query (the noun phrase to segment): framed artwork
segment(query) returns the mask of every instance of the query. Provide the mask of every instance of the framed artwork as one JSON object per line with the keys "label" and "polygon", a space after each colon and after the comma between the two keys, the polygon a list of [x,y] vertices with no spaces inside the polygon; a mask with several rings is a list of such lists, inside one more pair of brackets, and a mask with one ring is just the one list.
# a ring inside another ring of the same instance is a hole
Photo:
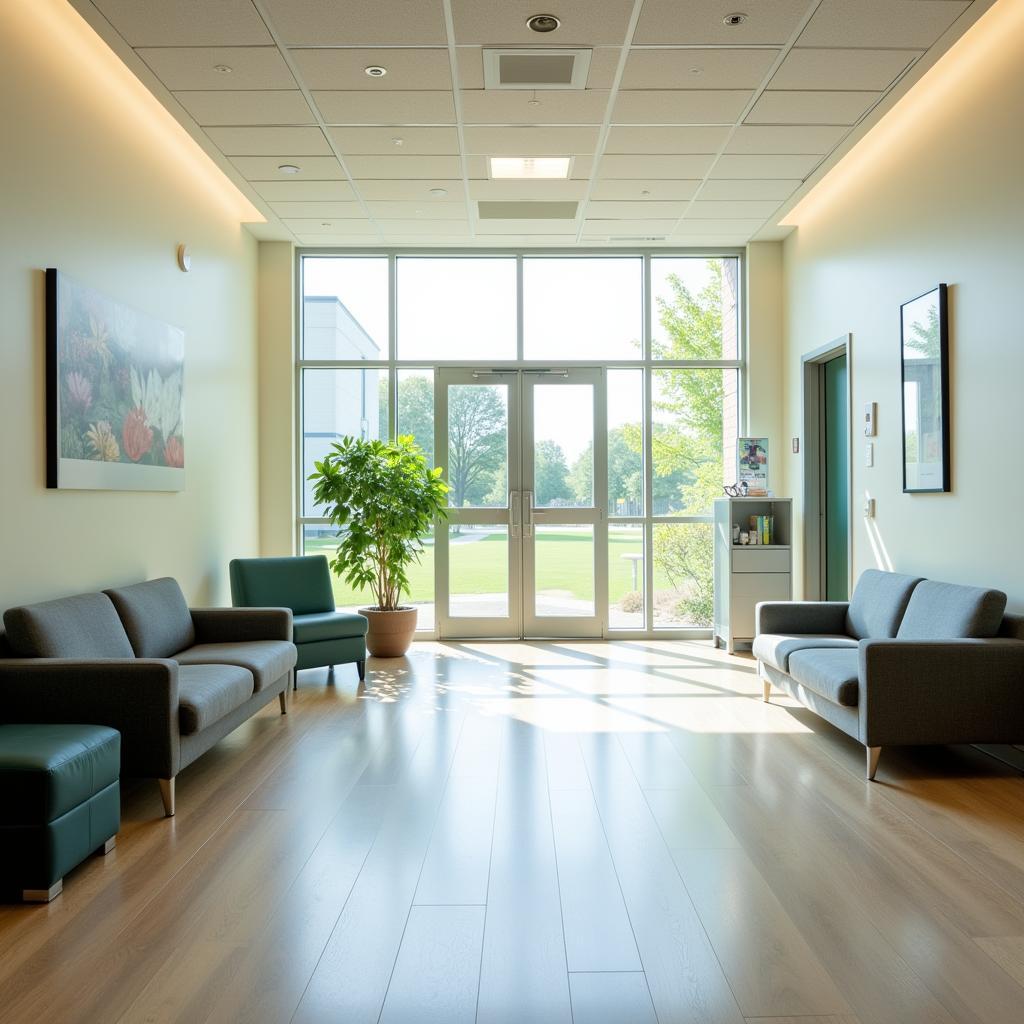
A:
{"label": "framed artwork", "polygon": [[768,438],[740,437],[737,441],[737,485],[743,495],[762,496],[768,494]]}
{"label": "framed artwork", "polygon": [[116,301],[54,269],[46,269],[47,484],[48,488],[165,491],[183,490],[185,477],[184,392],[184,332]]}
{"label": "framed artwork", "polygon": [[950,438],[947,307],[947,285],[941,285],[901,305],[901,372],[903,419],[903,491],[907,493],[950,492]]}

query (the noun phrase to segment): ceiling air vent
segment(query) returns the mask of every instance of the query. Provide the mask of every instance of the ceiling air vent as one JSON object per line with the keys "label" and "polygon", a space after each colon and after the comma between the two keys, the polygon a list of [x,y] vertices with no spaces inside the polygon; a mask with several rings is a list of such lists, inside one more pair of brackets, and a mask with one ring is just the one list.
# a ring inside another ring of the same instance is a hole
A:
{"label": "ceiling air vent", "polygon": [[485,89],[546,90],[585,89],[591,57],[590,49],[485,49],[483,53]]}
{"label": "ceiling air vent", "polygon": [[518,219],[538,220],[545,219],[571,220],[575,218],[578,206],[577,201],[478,201],[480,220],[499,219],[507,220]]}

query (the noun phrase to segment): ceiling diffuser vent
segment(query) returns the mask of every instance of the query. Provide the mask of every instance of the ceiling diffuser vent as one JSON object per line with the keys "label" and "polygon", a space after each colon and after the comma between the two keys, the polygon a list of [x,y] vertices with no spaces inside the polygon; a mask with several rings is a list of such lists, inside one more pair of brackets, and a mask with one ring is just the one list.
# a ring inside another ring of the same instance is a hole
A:
{"label": "ceiling diffuser vent", "polygon": [[588,49],[535,49],[485,49],[483,53],[485,89],[550,90],[585,89],[592,52]]}

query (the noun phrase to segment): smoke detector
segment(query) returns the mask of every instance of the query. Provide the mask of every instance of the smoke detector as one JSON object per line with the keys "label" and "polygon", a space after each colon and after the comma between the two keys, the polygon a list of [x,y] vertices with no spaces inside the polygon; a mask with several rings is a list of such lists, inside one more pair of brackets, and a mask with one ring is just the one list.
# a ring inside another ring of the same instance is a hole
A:
{"label": "smoke detector", "polygon": [[560,27],[560,21],[556,16],[548,14],[538,14],[528,18],[526,22],[528,28],[535,32],[545,34],[550,33],[556,30]]}

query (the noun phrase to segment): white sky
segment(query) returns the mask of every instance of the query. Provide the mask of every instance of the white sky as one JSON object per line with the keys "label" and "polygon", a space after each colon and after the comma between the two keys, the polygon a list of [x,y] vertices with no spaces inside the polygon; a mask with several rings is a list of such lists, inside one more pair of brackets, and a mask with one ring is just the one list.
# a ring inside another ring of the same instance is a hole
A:
{"label": "white sky", "polygon": [[[432,361],[465,360],[469,365],[516,358],[516,273],[514,257],[398,257],[398,358]],[[642,326],[642,261],[637,257],[527,257],[523,260],[524,356],[530,360],[593,359],[595,363],[638,358]],[[307,295],[337,295],[378,345],[384,360],[388,351],[388,263],[385,257],[313,257],[304,259],[304,290]],[[558,402],[537,401],[535,435],[559,441],[570,465],[592,439],[591,397],[581,390],[561,386]],[[610,371],[608,385],[609,428],[639,420],[643,414],[640,371]],[[652,299],[669,293],[666,276],[677,273],[692,291],[700,290],[711,276],[705,259],[665,257],[651,260]],[[662,332],[655,318],[652,332],[657,339]]]}

